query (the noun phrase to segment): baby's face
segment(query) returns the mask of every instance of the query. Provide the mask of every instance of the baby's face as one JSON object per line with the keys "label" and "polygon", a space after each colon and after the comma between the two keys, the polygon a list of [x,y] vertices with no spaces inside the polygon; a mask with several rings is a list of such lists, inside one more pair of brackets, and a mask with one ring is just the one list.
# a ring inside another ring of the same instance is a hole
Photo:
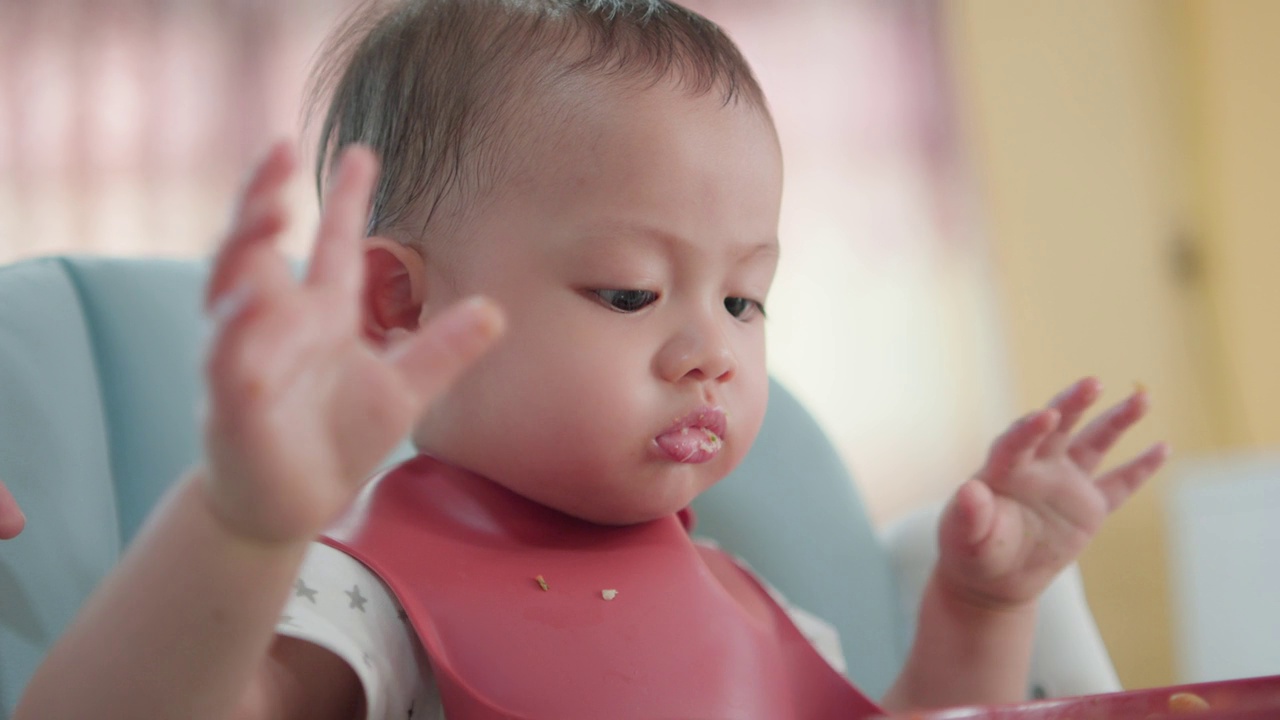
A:
{"label": "baby's face", "polygon": [[531,172],[502,184],[493,202],[449,242],[449,261],[428,266],[424,318],[464,295],[480,292],[497,300],[509,316],[504,340],[437,403],[414,433],[422,450],[483,475],[531,499],[581,518],[604,523],[635,523],[677,511],[736,466],[754,440],[763,419],[767,397],[763,305],[775,273],[782,167],[775,132],[759,112],[746,106],[725,106],[717,93],[698,98],[666,85],[642,91],[575,89],[563,122],[541,129]]}

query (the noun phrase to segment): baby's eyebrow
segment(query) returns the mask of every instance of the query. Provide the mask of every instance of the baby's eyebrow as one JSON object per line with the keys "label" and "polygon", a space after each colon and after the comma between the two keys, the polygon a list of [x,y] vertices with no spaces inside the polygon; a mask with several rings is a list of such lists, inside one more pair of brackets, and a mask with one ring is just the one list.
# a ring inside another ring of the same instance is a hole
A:
{"label": "baby's eyebrow", "polygon": [[779,258],[780,254],[780,244],[776,238],[772,238],[762,242],[751,245],[745,248],[742,257],[745,260],[762,259],[770,259],[775,260]]}
{"label": "baby's eyebrow", "polygon": [[[670,249],[685,247],[693,244],[681,236],[641,222],[613,221],[593,225],[586,229],[582,236],[584,240],[632,241],[643,245],[654,244]],[[743,242],[740,250],[734,254],[742,261],[755,260],[776,260],[780,255],[779,242],[775,236],[759,242],[751,243]]]}

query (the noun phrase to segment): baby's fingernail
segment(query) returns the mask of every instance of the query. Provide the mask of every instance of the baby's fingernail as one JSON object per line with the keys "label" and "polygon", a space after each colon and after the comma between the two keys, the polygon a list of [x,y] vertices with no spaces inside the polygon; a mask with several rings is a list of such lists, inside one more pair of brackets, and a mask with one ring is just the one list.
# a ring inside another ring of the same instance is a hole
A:
{"label": "baby's fingernail", "polygon": [[496,335],[504,329],[504,316],[500,307],[491,299],[481,296],[472,296],[464,301],[464,306],[474,319],[474,326],[485,335]]}
{"label": "baby's fingernail", "polygon": [[462,301],[442,318],[438,330],[443,335],[455,340],[471,340],[484,341],[500,333],[503,326],[503,316],[501,310],[493,301],[481,296],[473,296]]}

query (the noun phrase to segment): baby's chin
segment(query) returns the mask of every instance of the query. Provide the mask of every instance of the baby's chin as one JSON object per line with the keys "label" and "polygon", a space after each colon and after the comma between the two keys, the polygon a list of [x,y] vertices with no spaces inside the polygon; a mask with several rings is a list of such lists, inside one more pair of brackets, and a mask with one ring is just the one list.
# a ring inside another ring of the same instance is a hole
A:
{"label": "baby's chin", "polygon": [[667,463],[656,473],[639,473],[633,477],[610,477],[605,473],[575,467],[544,468],[541,473],[529,467],[513,468],[508,466],[482,467],[483,463],[468,464],[464,459],[430,451],[419,445],[419,450],[448,463],[479,475],[526,499],[578,519],[601,525],[620,526],[640,524],[673,515],[687,508],[696,497],[727,475],[735,463],[729,462],[676,466]]}
{"label": "baby's chin", "polygon": [[673,487],[663,488],[663,492],[639,495],[628,494],[608,496],[598,495],[588,498],[577,494],[560,497],[525,497],[581,520],[602,525],[620,526],[640,524],[673,515],[687,508],[705,488],[690,484],[679,484]]}
{"label": "baby's chin", "polygon": [[625,526],[641,524],[672,515],[687,507],[687,503],[681,507],[644,508],[556,508],[569,515],[585,521],[600,525],[617,526]]}

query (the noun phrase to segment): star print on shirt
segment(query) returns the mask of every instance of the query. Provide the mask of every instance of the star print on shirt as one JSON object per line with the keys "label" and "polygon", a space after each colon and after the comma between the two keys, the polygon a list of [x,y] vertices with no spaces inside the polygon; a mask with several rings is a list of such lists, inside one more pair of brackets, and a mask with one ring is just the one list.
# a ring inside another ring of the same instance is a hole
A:
{"label": "star print on shirt", "polygon": [[349,609],[356,609],[363,613],[365,612],[365,604],[368,600],[368,598],[363,597],[360,592],[358,585],[354,585],[352,590],[344,591],[346,595],[350,598],[350,602]]}
{"label": "star print on shirt", "polygon": [[300,597],[304,597],[314,604],[316,603],[316,595],[318,594],[318,590],[307,586],[305,582],[302,578],[298,578],[295,584],[295,596]]}

